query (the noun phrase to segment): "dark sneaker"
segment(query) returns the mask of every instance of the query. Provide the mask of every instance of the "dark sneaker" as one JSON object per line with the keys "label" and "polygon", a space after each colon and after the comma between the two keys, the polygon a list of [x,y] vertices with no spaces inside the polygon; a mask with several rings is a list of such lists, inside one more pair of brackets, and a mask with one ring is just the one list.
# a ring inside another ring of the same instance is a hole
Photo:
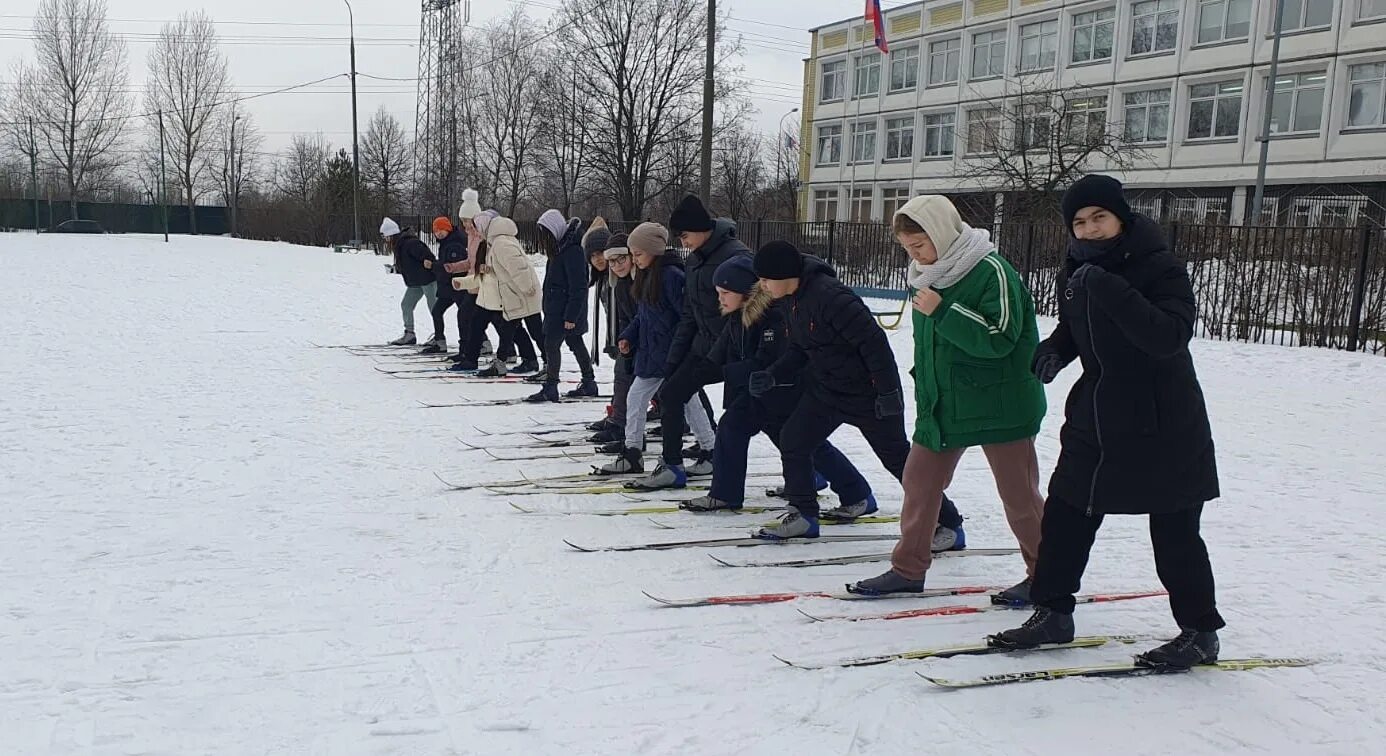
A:
{"label": "dark sneaker", "polygon": [[588,441],[595,443],[602,444],[608,443],[614,441],[624,441],[624,432],[616,428],[606,428],[599,431],[588,438]]}
{"label": "dark sneaker", "polygon": [[1163,669],[1186,670],[1194,666],[1216,663],[1220,652],[1220,644],[1216,631],[1202,632],[1186,628],[1174,639],[1152,650],[1136,656],[1134,663],[1138,666]]}
{"label": "dark sneaker", "polygon": [[494,360],[490,366],[477,372],[476,376],[480,378],[503,378],[507,376],[507,370],[501,362]]}
{"label": "dark sneaker", "polygon": [[416,345],[417,341],[414,332],[406,330],[402,336],[386,344],[390,346],[409,346]]}
{"label": "dark sneaker", "polygon": [[1031,604],[1031,589],[1032,579],[1028,577],[1011,587],[993,594],[990,599],[993,604],[1020,608]]}
{"label": "dark sneaker", "polygon": [[1025,649],[1047,644],[1071,643],[1074,638],[1074,625],[1072,615],[1060,613],[1044,607],[1036,607],[1031,617],[1020,627],[998,633],[987,637],[988,646],[1012,649]]}
{"label": "dark sneaker", "polygon": [[897,573],[892,569],[878,576],[847,585],[848,592],[860,595],[877,596],[895,593],[921,593],[924,588],[924,579],[912,580],[905,578]]}
{"label": "dark sneaker", "polygon": [[585,430],[594,431],[601,431],[615,426],[614,425],[609,417],[603,417],[602,419],[587,425]]}
{"label": "dark sneaker", "polygon": [[[518,374],[537,373],[540,369],[537,363],[532,360],[524,361],[517,365],[511,372]],[[536,382],[542,382],[542,379]],[[528,381],[532,382],[536,381]]]}
{"label": "dark sneaker", "polygon": [[[540,367],[533,375],[529,375],[524,379],[526,383],[537,384],[543,384],[548,381],[546,368]],[[525,363],[528,365],[532,365],[534,363]],[[520,372],[517,368],[516,372]]]}
{"label": "dark sneaker", "polygon": [[568,398],[574,398],[595,397],[599,395],[599,390],[595,381],[583,381],[578,387],[564,394]]}
{"label": "dark sneaker", "polygon": [[625,448],[624,439],[619,439],[607,442],[595,447],[595,452],[602,454],[610,453],[619,454]]}
{"label": "dark sneaker", "polygon": [[468,374],[474,374],[477,370],[477,365],[478,364],[458,361],[446,369],[450,372]]}
{"label": "dark sneaker", "polygon": [[743,504],[728,502],[708,496],[703,496],[678,503],[679,509],[692,512],[737,511],[743,509]]}
{"label": "dark sneaker", "polygon": [[556,386],[552,385],[546,385],[539,391],[523,400],[527,403],[546,403],[550,402],[555,403],[559,402],[560,398]]}

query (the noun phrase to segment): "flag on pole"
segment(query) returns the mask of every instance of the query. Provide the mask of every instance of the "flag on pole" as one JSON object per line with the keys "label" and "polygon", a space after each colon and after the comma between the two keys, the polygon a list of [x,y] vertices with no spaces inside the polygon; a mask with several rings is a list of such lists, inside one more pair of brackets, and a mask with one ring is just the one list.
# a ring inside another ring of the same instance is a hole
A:
{"label": "flag on pole", "polygon": [[865,11],[865,21],[873,25],[875,45],[882,53],[889,53],[885,32],[884,23],[879,0],[866,0]]}

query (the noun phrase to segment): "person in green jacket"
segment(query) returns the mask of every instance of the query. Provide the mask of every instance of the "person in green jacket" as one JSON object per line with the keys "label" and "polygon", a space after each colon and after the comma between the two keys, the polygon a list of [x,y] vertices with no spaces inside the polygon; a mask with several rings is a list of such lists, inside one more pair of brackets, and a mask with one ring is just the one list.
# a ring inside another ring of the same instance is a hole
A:
{"label": "person in green jacket", "polygon": [[980,446],[988,460],[1010,526],[1020,546],[1027,570],[1026,580],[993,596],[994,602],[1013,605],[1029,603],[1029,584],[1038,557],[1043,507],[1035,442],[1046,408],[1043,386],[1029,369],[1039,340],[1033,299],[1013,268],[998,254],[988,232],[965,225],[952,203],[944,196],[926,195],[913,198],[893,218],[893,231],[909,255],[908,281],[913,292],[914,376],[917,419],[910,453],[904,470],[901,538],[893,551],[890,571],[848,587],[854,592],[870,595],[922,591],[931,560],[930,546],[944,494],[966,448]]}

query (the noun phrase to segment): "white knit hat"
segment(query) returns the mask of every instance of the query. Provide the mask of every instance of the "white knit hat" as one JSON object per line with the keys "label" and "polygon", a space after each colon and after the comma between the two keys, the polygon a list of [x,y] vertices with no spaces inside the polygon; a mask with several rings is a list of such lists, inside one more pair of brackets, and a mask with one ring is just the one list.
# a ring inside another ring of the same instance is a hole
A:
{"label": "white knit hat", "polygon": [[907,202],[896,214],[907,216],[924,230],[940,256],[949,250],[962,232],[967,228],[961,219],[956,207],[947,198],[940,195],[919,195]]}
{"label": "white knit hat", "polygon": [[401,230],[398,224],[392,218],[385,217],[381,224],[379,231],[383,237],[391,237],[400,234]]}
{"label": "white knit hat", "polygon": [[458,217],[462,220],[468,220],[474,218],[482,212],[482,208],[479,204],[479,195],[476,190],[469,188],[462,192],[463,202],[459,210]]}

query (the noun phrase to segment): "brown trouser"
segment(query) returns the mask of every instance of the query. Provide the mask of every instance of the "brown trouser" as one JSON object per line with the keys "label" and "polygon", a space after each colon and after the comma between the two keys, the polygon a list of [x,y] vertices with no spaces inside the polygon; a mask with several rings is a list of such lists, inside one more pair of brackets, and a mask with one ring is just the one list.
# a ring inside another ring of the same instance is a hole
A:
{"label": "brown trouser", "polygon": [[[923,579],[932,562],[932,538],[938,522],[943,493],[948,487],[965,449],[950,449],[937,453],[915,443],[911,449],[905,466],[902,483],[904,493],[901,520],[901,537],[892,554],[892,569],[901,576],[911,580]],[[1044,501],[1039,489],[1039,470],[1033,437],[1018,441],[981,447],[992,471],[1008,522],[1019,544],[1029,576],[1033,576],[1039,550]]]}

